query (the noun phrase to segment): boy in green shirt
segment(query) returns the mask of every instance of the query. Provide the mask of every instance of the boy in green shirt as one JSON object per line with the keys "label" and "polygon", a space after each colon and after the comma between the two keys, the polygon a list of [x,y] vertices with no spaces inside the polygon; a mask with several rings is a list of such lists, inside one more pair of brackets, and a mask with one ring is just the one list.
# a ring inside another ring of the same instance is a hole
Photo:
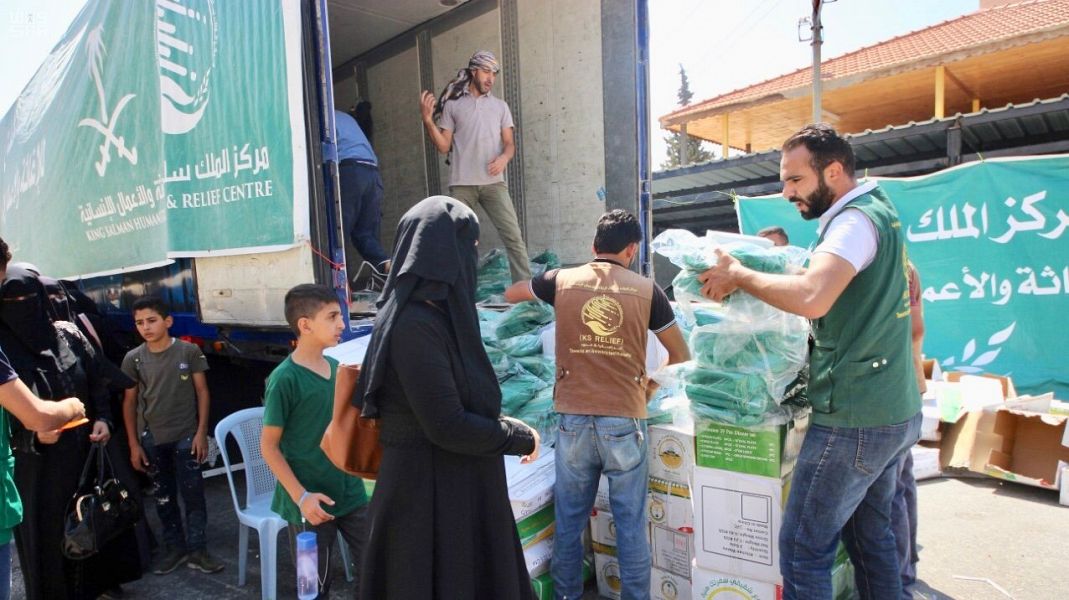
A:
{"label": "boy in green shirt", "polygon": [[261,448],[264,459],[278,480],[271,508],[290,523],[289,534],[294,557],[296,554],[296,534],[304,529],[306,521],[317,538],[320,586],[319,597],[327,599],[330,585],[330,550],[339,531],[352,551],[353,562],[359,567],[366,536],[366,512],[367,498],[362,479],[347,474],[335,467],[320,448],[321,439],[332,417],[335,378],[339,362],[323,355],[323,349],[337,345],[344,327],[340,305],[333,291],[322,285],[301,284],[288,291],[284,299],[286,320],[298,336],[296,348],[268,377],[264,401],[265,406]]}

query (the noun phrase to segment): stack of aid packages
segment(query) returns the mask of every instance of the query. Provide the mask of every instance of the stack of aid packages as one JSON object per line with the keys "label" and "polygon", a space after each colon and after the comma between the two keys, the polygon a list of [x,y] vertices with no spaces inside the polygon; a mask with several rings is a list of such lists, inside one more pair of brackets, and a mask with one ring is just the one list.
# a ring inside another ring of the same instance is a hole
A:
{"label": "stack of aid packages", "polygon": [[[774,308],[738,290],[719,305],[702,298],[697,276],[715,262],[714,249],[720,248],[754,270],[784,274],[803,266],[809,254],[796,247],[772,248],[765,239],[709,233],[701,238],[682,230],[667,230],[654,240],[653,249],[682,269],[673,282],[677,319],[689,344],[692,360],[660,370],[652,376],[662,387],[650,405],[648,518],[652,560],[651,597],[660,600],[732,598],[774,600],[782,596],[778,538],[794,465],[808,426],[809,409],[805,394],[809,325],[805,319]],[[613,593],[613,565],[602,532],[611,530],[606,483],[603,479],[592,527],[599,594],[612,598],[620,595]],[[836,598],[850,598],[854,590],[852,567],[841,545],[833,571]]]}

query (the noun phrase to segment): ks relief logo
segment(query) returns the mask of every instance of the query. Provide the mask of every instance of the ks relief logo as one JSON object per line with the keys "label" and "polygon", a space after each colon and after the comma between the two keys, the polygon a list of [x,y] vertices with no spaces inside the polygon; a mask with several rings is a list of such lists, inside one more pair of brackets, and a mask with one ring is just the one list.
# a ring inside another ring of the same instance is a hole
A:
{"label": "ks relief logo", "polygon": [[673,437],[665,437],[658,444],[656,450],[656,454],[664,466],[669,470],[674,471],[680,469],[684,463],[684,452],[683,444],[677,439]]}
{"label": "ks relief logo", "polygon": [[102,177],[106,174],[107,167],[112,158],[111,149],[115,148],[118,155],[125,159],[132,165],[137,165],[138,160],[137,149],[128,147],[125,138],[116,133],[118,122],[123,110],[131,100],[135,98],[136,94],[126,94],[109,110],[103,80],[104,61],[107,52],[103,39],[103,27],[99,26],[89,32],[87,39],[87,51],[90,75],[94,82],[98,94],[100,118],[88,117],[80,120],[77,126],[90,128],[103,135],[103,140],[98,148],[101,158],[94,163],[98,175]]}
{"label": "ks relief logo", "polygon": [[668,577],[666,577],[661,580],[660,585],[661,596],[666,600],[676,600],[679,596],[679,591],[675,581]]}
{"label": "ks relief logo", "polygon": [[603,580],[612,591],[618,593],[621,591],[622,587],[618,563],[614,560],[606,563],[601,572]]}
{"label": "ks relief logo", "polygon": [[157,60],[160,80],[161,126],[163,133],[174,135],[190,132],[200,121],[210,100],[210,82],[218,50],[218,27],[214,0],[156,0],[156,38]]}
{"label": "ks relief logo", "polygon": [[607,337],[611,336],[619,330],[623,323],[623,309],[621,304],[613,298],[608,296],[596,296],[587,301],[581,309],[581,320],[596,336]]}

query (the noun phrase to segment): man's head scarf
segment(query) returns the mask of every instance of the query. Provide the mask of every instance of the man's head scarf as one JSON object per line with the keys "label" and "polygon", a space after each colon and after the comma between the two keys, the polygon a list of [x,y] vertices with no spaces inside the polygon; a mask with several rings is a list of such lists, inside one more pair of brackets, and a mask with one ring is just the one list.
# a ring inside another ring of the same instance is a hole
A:
{"label": "man's head scarf", "polygon": [[378,417],[380,396],[385,379],[391,341],[398,317],[408,303],[430,301],[441,307],[448,317],[459,348],[465,376],[464,389],[461,393],[461,404],[469,411],[495,419],[500,413],[501,394],[495,374],[482,342],[474,296],[477,276],[479,223],[474,212],[462,203],[446,196],[433,196],[423,200],[406,212],[398,225],[391,269],[379,303],[375,326],[370,339],[353,403],[362,408],[362,414],[368,417]]}
{"label": "man's head scarf", "polygon": [[499,72],[500,66],[494,54],[486,50],[481,50],[474,53],[469,60],[468,66],[458,71],[456,77],[447,84],[438,98],[433,115],[433,120],[437,121],[447,102],[457,99],[465,93],[473,77],[472,71],[477,69],[488,70],[494,73]]}

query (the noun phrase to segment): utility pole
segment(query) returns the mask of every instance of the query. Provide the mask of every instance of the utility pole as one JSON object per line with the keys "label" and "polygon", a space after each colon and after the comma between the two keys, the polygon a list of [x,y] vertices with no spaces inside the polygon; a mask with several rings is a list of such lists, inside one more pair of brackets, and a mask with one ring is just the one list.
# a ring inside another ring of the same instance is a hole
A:
{"label": "utility pole", "polygon": [[[812,85],[813,89],[812,104],[812,123],[818,123],[823,120],[822,103],[821,60],[822,30],[821,13],[824,4],[833,2],[837,0],[812,0],[812,14],[808,17],[804,17],[799,20],[799,41],[811,41],[813,58],[812,71]],[[810,38],[803,38],[801,32],[803,25],[809,25]]]}
{"label": "utility pole", "polygon": [[822,121],[821,95],[822,90],[821,75],[821,53],[822,35],[821,12],[824,0],[813,0],[812,27],[812,38],[813,66],[812,81],[813,89],[812,112],[812,123],[818,123]]}

